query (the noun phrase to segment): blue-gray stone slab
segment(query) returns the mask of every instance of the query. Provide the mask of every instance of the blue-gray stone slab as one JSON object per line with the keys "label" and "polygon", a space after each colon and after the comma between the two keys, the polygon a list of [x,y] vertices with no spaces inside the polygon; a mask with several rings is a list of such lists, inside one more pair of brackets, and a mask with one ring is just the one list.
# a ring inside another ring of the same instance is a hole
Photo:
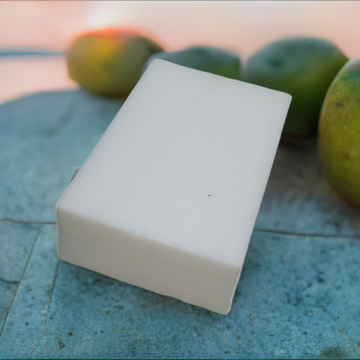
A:
{"label": "blue-gray stone slab", "polygon": [[280,146],[275,161],[252,237],[231,312],[226,317],[112,279],[58,260],[57,253],[57,231],[54,208],[56,203],[68,184],[73,172],[71,166],[81,166],[121,106],[120,100],[98,98],[77,90],[38,94],[0,106],[0,349],[0,358],[315,358],[360,358],[360,212],[342,202],[332,191],[322,177],[316,146]]}
{"label": "blue-gray stone slab", "polygon": [[314,237],[274,234],[257,231],[253,233],[241,278],[236,291],[231,312],[226,317],[112,279],[94,272],[62,262],[58,265],[56,253],[56,226],[44,225],[39,235],[0,339],[0,357],[9,358],[229,358],[360,358],[360,289],[359,285],[360,243],[358,239]]}
{"label": "blue-gray stone slab", "polygon": [[1,221],[0,224],[0,335],[5,320],[17,290],[32,250],[34,243],[39,231],[37,224],[24,224],[20,225],[15,223]]}
{"label": "blue-gray stone slab", "polygon": [[0,218],[8,218],[27,221],[55,221],[55,205],[68,184],[73,172],[72,166],[81,166],[121,106],[121,102],[117,100],[109,100],[91,96],[81,91],[65,91],[35,95],[0,106],[0,172],[1,176],[0,187]]}
{"label": "blue-gray stone slab", "polygon": [[[18,283],[17,282],[11,283],[0,280],[0,335],[1,337],[2,328],[4,324],[13,300],[18,287]],[[0,348],[0,357],[1,355],[1,346]]]}
{"label": "blue-gray stone slab", "polygon": [[12,283],[20,281],[27,261],[28,259],[34,243],[39,231],[39,225],[35,224],[22,224],[22,226],[17,223],[2,221],[0,224],[0,250],[1,248],[0,257],[0,279],[5,282]]}
{"label": "blue-gray stone slab", "polygon": [[293,146],[281,144],[278,150],[256,222],[255,228],[295,233],[336,236],[360,237],[360,210],[347,205],[335,194],[322,176],[316,144],[307,146]]}
{"label": "blue-gray stone slab", "polygon": [[31,253],[10,311],[6,319],[0,339],[0,356],[4,356],[9,358],[16,357],[21,357],[25,358],[29,357],[44,337],[49,307],[51,303],[55,281],[59,260],[57,256],[57,231],[56,226],[47,225],[43,225],[35,241],[34,247]]}

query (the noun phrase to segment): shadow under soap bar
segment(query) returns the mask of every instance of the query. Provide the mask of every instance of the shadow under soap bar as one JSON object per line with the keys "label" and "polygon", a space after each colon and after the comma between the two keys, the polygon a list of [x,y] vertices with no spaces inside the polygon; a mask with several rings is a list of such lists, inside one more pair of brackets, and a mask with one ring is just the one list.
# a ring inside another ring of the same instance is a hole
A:
{"label": "shadow under soap bar", "polygon": [[291,95],[187,68],[156,59],[140,80],[84,164],[61,198],[56,208],[59,232],[59,255],[61,259],[137,286],[224,314],[228,313],[240,274],[250,238],[269,175],[291,99]]}

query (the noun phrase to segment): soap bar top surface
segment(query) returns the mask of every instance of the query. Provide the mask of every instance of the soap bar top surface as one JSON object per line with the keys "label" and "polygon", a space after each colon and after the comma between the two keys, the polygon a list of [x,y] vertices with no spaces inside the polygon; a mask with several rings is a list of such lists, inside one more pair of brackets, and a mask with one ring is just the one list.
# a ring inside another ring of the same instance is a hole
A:
{"label": "soap bar top surface", "polygon": [[245,83],[194,70],[156,59],[143,76],[61,199],[60,204],[78,215],[120,228],[131,233],[218,261],[241,267],[266,185],[291,99],[290,95]]}

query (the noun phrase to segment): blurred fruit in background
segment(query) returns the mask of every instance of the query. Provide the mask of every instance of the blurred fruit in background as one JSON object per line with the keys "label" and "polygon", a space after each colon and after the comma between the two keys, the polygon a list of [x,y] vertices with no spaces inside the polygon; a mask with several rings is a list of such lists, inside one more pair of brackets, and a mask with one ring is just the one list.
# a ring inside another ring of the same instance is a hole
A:
{"label": "blurred fruit in background", "polygon": [[360,206],[360,58],[356,58],[348,62],[341,70],[334,80],[326,95],[322,108],[319,125],[319,150],[325,176],[332,188],[344,199],[350,203],[355,205]]}
{"label": "blurred fruit in background", "polygon": [[313,38],[295,38],[278,41],[270,44],[262,49],[250,58],[244,70],[243,80],[258,85],[285,92],[291,94],[293,98],[283,130],[282,139],[296,141],[314,138],[317,136],[318,122],[321,106],[327,90],[337,73],[348,60],[342,52],[334,45],[324,40]]}
{"label": "blurred fruit in background", "polygon": [[123,29],[105,29],[86,33],[77,38],[70,46],[66,52],[67,65],[70,78],[77,82],[82,87],[87,90],[100,95],[119,97],[126,97],[131,91],[136,84],[140,76],[142,68],[149,57],[155,53],[164,50],[161,46],[141,33],[135,30]]}
{"label": "blurred fruit in background", "polygon": [[240,79],[241,65],[240,60],[238,56],[228,51],[211,47],[197,46],[174,52],[159,52],[151,56],[147,61],[143,69],[143,73],[154,59],[160,59],[164,60],[198,70],[207,72],[233,79]]}

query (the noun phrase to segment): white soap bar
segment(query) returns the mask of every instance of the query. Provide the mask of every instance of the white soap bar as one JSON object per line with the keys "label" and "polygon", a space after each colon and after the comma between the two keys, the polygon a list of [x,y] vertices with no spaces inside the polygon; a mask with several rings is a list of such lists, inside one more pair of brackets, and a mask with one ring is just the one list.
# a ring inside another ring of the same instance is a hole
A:
{"label": "white soap bar", "polygon": [[57,204],[57,217],[59,233],[59,257],[63,260],[98,272],[119,280],[223,314],[228,313],[243,264],[249,241],[271,168],[291,98],[288,94],[209,74],[156,59],[145,73]]}

